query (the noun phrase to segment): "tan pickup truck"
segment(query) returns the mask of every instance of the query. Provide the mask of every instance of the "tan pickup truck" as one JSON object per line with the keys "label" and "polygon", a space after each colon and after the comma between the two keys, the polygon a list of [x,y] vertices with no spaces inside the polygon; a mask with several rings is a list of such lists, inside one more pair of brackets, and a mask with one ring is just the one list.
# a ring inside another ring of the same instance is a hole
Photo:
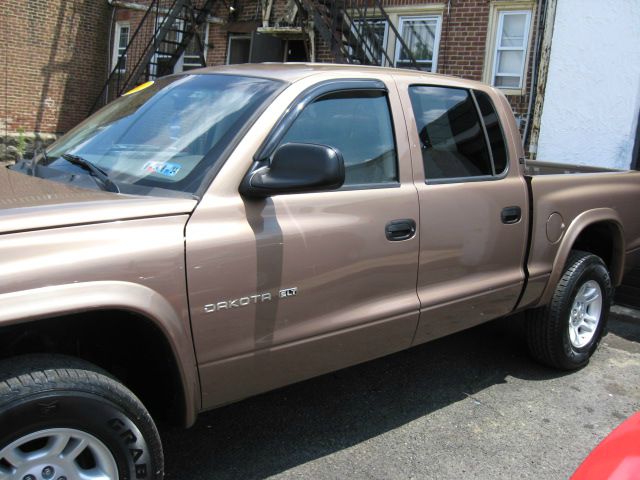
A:
{"label": "tan pickup truck", "polygon": [[0,172],[0,479],[157,479],[163,476],[163,453],[153,417],[191,426],[199,412],[324,373],[395,352],[515,312],[527,310],[526,331],[532,356],[550,366],[571,370],[585,366],[604,332],[613,289],[640,255],[640,172],[609,171],[524,161],[519,131],[504,95],[480,83],[411,71],[328,65],[273,65],[224,66],[162,78],[114,101],[32,159]]}

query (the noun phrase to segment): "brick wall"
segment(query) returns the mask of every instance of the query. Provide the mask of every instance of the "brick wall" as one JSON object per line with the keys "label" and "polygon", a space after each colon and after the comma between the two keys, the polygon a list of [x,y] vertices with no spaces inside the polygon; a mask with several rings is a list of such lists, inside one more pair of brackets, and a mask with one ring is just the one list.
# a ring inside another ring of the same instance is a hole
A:
{"label": "brick wall", "polygon": [[[3,46],[6,53],[6,67],[2,69],[6,77],[0,86],[3,114],[0,122],[5,123],[4,129],[9,133],[19,131],[52,133],[65,132],[84,118],[105,81],[111,53],[110,31],[112,10],[104,0],[3,0]],[[450,9],[444,8],[437,72],[480,81],[483,74],[490,6],[490,0],[452,0]],[[210,23],[209,28],[207,65],[225,64],[229,32],[241,31],[243,25],[253,28],[261,22],[260,0],[235,0],[236,13],[230,17],[229,3],[218,2],[212,15],[224,20],[224,24]],[[118,7],[114,12],[115,20],[129,20],[132,34],[144,13]],[[280,23],[291,7],[290,0],[274,0],[271,17],[271,24]],[[446,0],[384,0],[384,6],[446,4]],[[522,116],[526,113],[529,97],[525,95],[508,96],[515,113]],[[316,61],[334,61],[328,47],[316,33]],[[531,84],[531,66],[534,56],[530,54],[526,90]],[[148,0],[138,0],[139,4],[148,4]],[[533,27],[538,23],[532,19]]]}
{"label": "brick wall", "polygon": [[485,0],[466,0],[455,2],[451,7],[449,15],[446,10],[443,15],[438,67],[438,72],[445,74],[476,80],[482,80],[485,55],[485,48],[489,18],[489,3]]}
{"label": "brick wall", "polygon": [[208,43],[210,46],[207,51],[207,56],[206,60],[208,66],[221,65],[226,64],[227,42],[227,30],[224,25],[214,24],[209,24]]}
{"label": "brick wall", "polygon": [[54,133],[66,131],[85,118],[105,79],[108,54],[109,7],[105,0],[2,0],[1,27],[3,64],[0,68],[3,76],[0,80],[0,101],[2,112],[0,134],[5,135],[16,131]]}
{"label": "brick wall", "polygon": [[[443,23],[438,65],[438,73],[446,74],[479,81],[483,79],[490,9],[490,2],[486,0],[459,0],[452,3],[449,14],[445,11],[443,17]],[[507,95],[516,117],[525,117],[528,108],[529,94],[520,95]],[[527,93],[531,85],[531,75],[533,63],[533,45],[530,45],[529,63],[524,86]],[[532,44],[535,39],[538,9],[535,12],[536,18],[532,18],[531,27],[533,31]]]}
{"label": "brick wall", "polygon": [[[456,76],[479,81],[483,79],[490,10],[490,0],[453,0],[449,9],[445,8],[443,13],[437,73]],[[209,49],[207,59],[208,65],[224,64],[226,60],[227,32],[224,25],[210,25],[210,38],[213,48]],[[523,128],[528,106],[533,62],[533,45],[530,45],[526,78],[524,95],[507,95],[516,116],[522,119],[521,126]],[[261,21],[259,3],[255,0],[238,0],[238,12],[233,20],[241,22]],[[335,61],[328,45],[316,32],[316,62],[331,62]],[[398,6],[409,6],[435,4],[444,5],[447,0],[383,0],[383,7]],[[271,24],[280,22],[290,6],[288,0],[274,0],[271,17]],[[538,9],[531,23],[532,37],[535,40]],[[218,9],[215,14],[224,19],[228,14],[227,9]],[[498,4],[502,0],[493,0]]]}
{"label": "brick wall", "polygon": [[[481,81],[483,78],[490,10],[490,0],[453,0],[449,9],[445,8],[443,13],[441,34],[438,57],[437,73],[456,76],[468,79]],[[526,78],[524,95],[508,95],[508,99],[516,116],[522,119],[521,126],[523,128],[528,106],[533,62],[533,45],[529,45],[530,52]],[[383,7],[398,6],[409,6],[435,4],[445,5],[447,0],[383,0]],[[318,34],[316,42],[317,61],[324,62],[333,62],[334,58],[328,46]],[[537,20],[539,13],[538,7],[531,23],[532,33],[535,40]],[[493,0],[497,5],[502,0]]]}

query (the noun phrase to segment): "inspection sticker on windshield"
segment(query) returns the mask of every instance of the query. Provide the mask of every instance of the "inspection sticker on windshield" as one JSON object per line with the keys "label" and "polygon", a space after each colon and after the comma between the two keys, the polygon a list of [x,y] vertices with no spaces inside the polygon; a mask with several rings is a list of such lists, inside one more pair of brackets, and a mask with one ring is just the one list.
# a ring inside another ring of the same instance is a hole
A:
{"label": "inspection sticker on windshield", "polygon": [[150,173],[156,173],[168,177],[174,177],[181,170],[181,165],[173,163],[168,162],[148,161],[143,167],[144,170]]}

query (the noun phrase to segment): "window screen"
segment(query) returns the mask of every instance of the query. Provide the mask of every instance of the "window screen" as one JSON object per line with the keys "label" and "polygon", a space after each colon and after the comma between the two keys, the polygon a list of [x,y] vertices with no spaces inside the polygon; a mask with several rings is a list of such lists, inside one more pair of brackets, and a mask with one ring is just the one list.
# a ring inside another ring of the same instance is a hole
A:
{"label": "window screen", "polygon": [[475,105],[469,92],[463,89],[426,86],[411,86],[410,96],[420,139],[426,180],[484,176],[493,173],[489,154]]}
{"label": "window screen", "polygon": [[507,153],[503,133],[501,127],[499,118],[491,100],[486,93],[479,91],[474,91],[475,96],[486,128],[492,153],[496,174],[499,175],[504,172],[507,166]]}
{"label": "window screen", "polygon": [[310,143],[331,146],[342,153],[345,165],[345,185],[382,184],[398,181],[396,150],[389,108],[385,92],[369,91],[366,92],[342,92],[322,97],[306,107],[286,133],[280,144],[291,143]]}

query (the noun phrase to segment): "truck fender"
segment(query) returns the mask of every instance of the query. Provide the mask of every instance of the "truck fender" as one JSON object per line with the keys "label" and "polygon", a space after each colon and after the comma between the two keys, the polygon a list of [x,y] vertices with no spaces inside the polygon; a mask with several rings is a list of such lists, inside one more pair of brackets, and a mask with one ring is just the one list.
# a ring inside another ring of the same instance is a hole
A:
{"label": "truck fender", "polygon": [[576,241],[584,230],[591,225],[602,222],[608,222],[614,226],[615,234],[613,240],[614,250],[610,267],[612,283],[618,286],[621,282],[624,269],[624,261],[625,243],[621,219],[615,210],[608,208],[598,208],[583,212],[574,219],[566,230],[553,262],[552,271],[542,296],[538,304],[539,306],[548,304],[563,273],[567,259]]}
{"label": "truck fender", "polygon": [[117,281],[96,281],[79,283],[56,285],[21,291],[0,294],[0,327],[11,324],[17,324],[45,318],[89,311],[118,309],[137,313],[153,322],[165,337],[172,350],[182,382],[186,410],[185,423],[190,426],[194,421],[200,406],[200,391],[195,354],[191,340],[189,323],[182,318],[165,298],[151,288],[136,283]]}

